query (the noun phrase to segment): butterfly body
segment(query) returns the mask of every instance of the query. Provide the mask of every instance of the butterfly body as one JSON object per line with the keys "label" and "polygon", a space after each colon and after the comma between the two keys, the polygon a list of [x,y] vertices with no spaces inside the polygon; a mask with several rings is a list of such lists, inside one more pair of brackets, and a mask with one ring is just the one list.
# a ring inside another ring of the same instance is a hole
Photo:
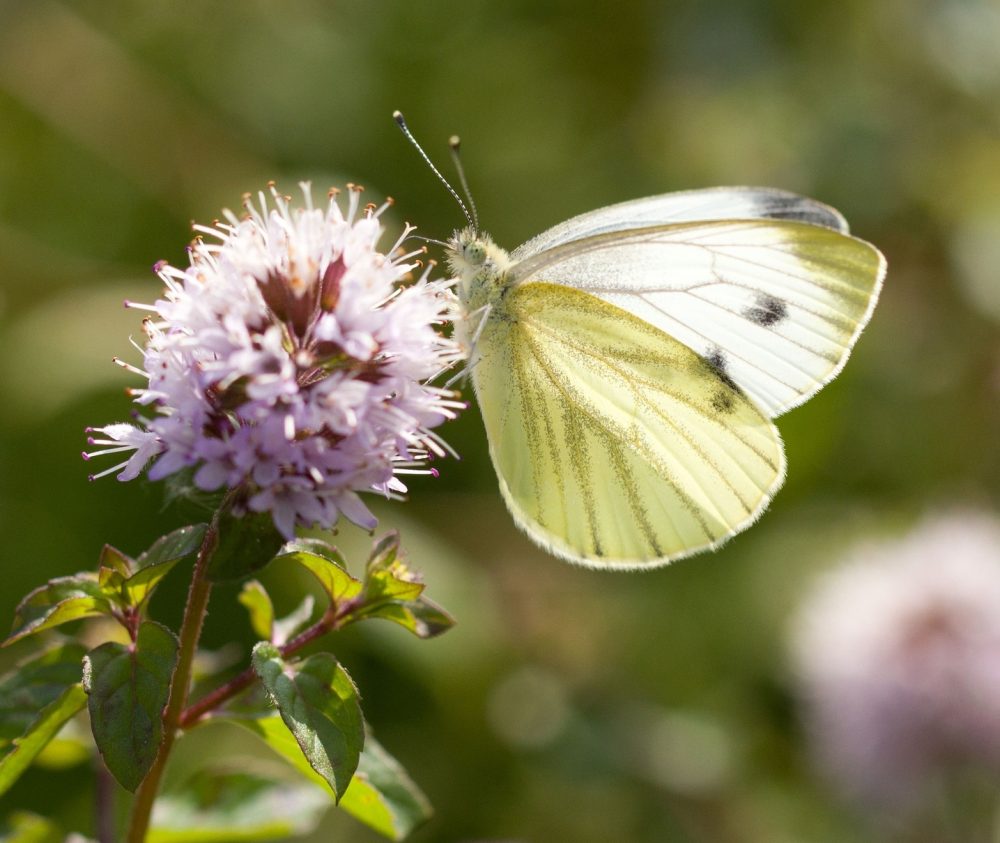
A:
{"label": "butterfly body", "polygon": [[[448,262],[451,270],[459,281],[458,290],[463,312],[467,314],[500,307],[511,282],[506,272],[512,264],[508,253],[496,244],[486,235],[480,234],[470,227],[456,233],[449,242]],[[470,319],[459,323],[460,330],[468,328]]]}
{"label": "butterfly body", "polygon": [[601,209],[556,226],[509,254],[472,228],[456,233],[447,251],[464,314],[458,329],[471,350],[470,370],[503,496],[518,525],[539,545],[570,561],[601,568],[652,567],[718,545],[757,519],[785,477],[784,453],[772,417],[805,400],[840,370],[856,337],[871,314],[885,265],[875,247],[847,235],[843,218],[825,205],[780,191],[749,187],[664,195]]}

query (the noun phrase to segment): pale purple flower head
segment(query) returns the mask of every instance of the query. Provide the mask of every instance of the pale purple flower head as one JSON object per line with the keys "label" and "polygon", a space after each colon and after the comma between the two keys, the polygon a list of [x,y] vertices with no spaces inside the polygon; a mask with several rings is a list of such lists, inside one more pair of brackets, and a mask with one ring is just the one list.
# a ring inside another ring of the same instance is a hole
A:
{"label": "pale purple flower head", "polygon": [[794,630],[794,655],[809,724],[820,760],[833,779],[848,793],[871,806],[903,812],[918,808],[946,778],[970,767],[1000,775],[1000,523],[983,515],[956,514],[926,522],[895,543],[858,548],[843,566],[824,575],[803,606]]}
{"label": "pale purple flower head", "polygon": [[304,207],[295,208],[272,187],[270,204],[262,192],[255,206],[248,196],[242,219],[229,212],[212,227],[195,226],[200,235],[189,249],[190,266],[182,271],[163,262],[154,267],[167,288],[144,321],[143,368],[125,366],[148,380],[148,385],[130,392],[146,413],[135,422],[89,429],[91,444],[105,446],[84,456],[132,452],[128,459],[94,476],[118,472],[118,480],[133,480],[155,456],[147,475],[154,480],[193,468],[193,483],[202,490],[241,489],[238,508],[271,513],[279,531],[290,538],[297,524],[331,527],[341,515],[370,530],[376,521],[356,493],[369,490],[393,497],[407,491],[397,475],[422,471],[427,457],[444,455],[446,448],[431,430],[463,407],[452,393],[428,382],[462,357],[458,344],[438,331],[456,312],[450,282],[429,280],[430,265],[414,280],[416,252],[398,255],[409,226],[387,253],[378,252],[383,207],[361,206],[358,188],[350,187],[345,214],[334,191],[325,210],[313,207],[308,185],[303,185]]}

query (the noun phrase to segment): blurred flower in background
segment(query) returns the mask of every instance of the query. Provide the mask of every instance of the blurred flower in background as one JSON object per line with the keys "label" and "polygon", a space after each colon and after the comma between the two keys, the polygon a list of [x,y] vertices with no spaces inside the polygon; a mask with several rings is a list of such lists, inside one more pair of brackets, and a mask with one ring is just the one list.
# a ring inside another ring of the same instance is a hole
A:
{"label": "blurred flower in background", "polygon": [[160,262],[155,269],[168,289],[153,306],[133,305],[153,312],[143,323],[148,339],[141,368],[122,364],[148,381],[148,387],[132,390],[136,403],[153,411],[152,417],[136,416],[138,424],[115,424],[91,429],[90,443],[100,447],[83,457],[129,454],[128,458],[93,477],[118,472],[118,480],[132,480],[156,457],[148,476],[155,480],[193,468],[193,484],[201,490],[240,489],[239,508],[272,513],[277,529],[291,539],[296,525],[332,527],[341,515],[371,530],[376,520],[355,492],[372,490],[392,497],[407,491],[397,475],[420,471],[428,456],[445,456],[447,447],[430,430],[461,409],[453,393],[426,383],[460,358],[458,343],[440,336],[435,327],[449,320],[454,300],[448,282],[429,280],[430,264],[415,283],[403,283],[416,267],[416,252],[401,254],[408,226],[386,256],[375,248],[383,230],[378,218],[389,205],[360,207],[360,190],[351,187],[346,215],[332,192],[327,210],[313,208],[308,185],[303,185],[305,207],[294,210],[272,186],[273,209],[262,192],[258,208],[247,198],[243,219],[226,211],[226,221],[195,229],[213,240],[196,239],[190,250],[190,266],[184,271]]}
{"label": "blurred flower in background", "polygon": [[846,794],[885,815],[912,816],[954,797],[971,778],[1000,774],[1000,522],[986,515],[963,513],[933,518],[895,542],[861,547],[849,556],[845,565],[823,576],[803,605],[794,628],[794,658],[814,747],[827,773]]}

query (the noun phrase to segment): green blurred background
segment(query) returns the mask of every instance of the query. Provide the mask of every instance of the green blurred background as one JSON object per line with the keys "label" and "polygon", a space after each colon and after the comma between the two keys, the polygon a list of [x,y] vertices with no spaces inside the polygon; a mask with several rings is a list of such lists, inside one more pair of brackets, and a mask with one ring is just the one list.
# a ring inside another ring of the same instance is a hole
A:
{"label": "green blurred background", "polygon": [[[764,184],[800,191],[839,207],[858,235],[882,247],[891,267],[882,301],[843,376],[780,423],[789,457],[789,479],[762,522],[718,552],[646,574],[600,574],[547,558],[518,533],[500,501],[475,409],[443,431],[464,458],[443,465],[441,479],[417,478],[411,503],[380,508],[384,526],[398,526],[431,595],[453,611],[460,625],[440,640],[420,642],[396,628],[359,629],[334,645],[362,689],[366,713],[381,740],[425,788],[438,813],[412,840],[429,841],[838,841],[865,839],[864,827],[816,775],[795,704],[787,655],[787,622],[814,575],[861,537],[900,531],[924,512],[964,505],[993,508],[1000,490],[1000,335],[1000,5],[994,0],[764,0],[563,2],[247,0],[189,4],[114,0],[0,0],[0,521],[4,543],[0,618],[9,619],[18,598],[45,578],[93,566],[104,541],[137,553],[161,533],[200,515],[163,507],[160,486],[86,480],[83,427],[127,418],[129,376],[110,363],[113,353],[137,360],[127,341],[140,321],[121,299],[153,300],[160,288],[149,267],[161,257],[182,266],[191,220],[209,221],[273,178],[289,193],[304,178],[318,189],[359,181],[374,201],[393,195],[392,226],[414,221],[426,236],[445,237],[462,222],[459,211],[398,132],[389,115],[398,107],[434,158],[447,165],[445,139],[457,131],[484,227],[507,248],[580,211],[657,192],[724,184]],[[90,833],[94,777],[78,765],[60,771],[32,770],[0,803],[57,816],[70,828]],[[204,643],[253,640],[230,586],[215,595]],[[365,841],[380,839],[334,810],[312,840]],[[157,599],[156,615],[175,622],[185,583],[176,573]],[[298,586],[268,573],[280,609],[294,605]],[[368,538],[345,528],[341,542],[357,559]],[[200,744],[201,757],[233,739],[222,732]],[[0,652],[0,668],[28,651]]]}

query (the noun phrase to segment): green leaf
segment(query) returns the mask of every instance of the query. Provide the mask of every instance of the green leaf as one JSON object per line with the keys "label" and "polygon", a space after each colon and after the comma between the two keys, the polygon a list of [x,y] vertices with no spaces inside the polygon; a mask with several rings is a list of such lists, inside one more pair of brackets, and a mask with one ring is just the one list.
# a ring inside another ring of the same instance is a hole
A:
{"label": "green leaf", "polygon": [[367,563],[367,570],[385,569],[391,566],[400,555],[400,540],[399,533],[394,530],[389,532],[375,543]]}
{"label": "green leaf", "polygon": [[266,566],[278,552],[285,541],[274,525],[269,513],[248,513],[242,518],[227,514],[220,520],[218,545],[209,564],[207,574],[209,579],[216,582],[243,578]]}
{"label": "green leaf", "polygon": [[341,808],[382,834],[395,840],[403,840],[417,827],[431,817],[433,810],[428,800],[399,763],[375,739],[368,735],[356,775],[340,803]]}
{"label": "green leaf", "polygon": [[150,548],[139,556],[136,562],[139,569],[179,560],[196,553],[202,544],[209,525],[202,523],[179,528],[157,539]]}
{"label": "green leaf", "polygon": [[104,591],[110,596],[119,594],[124,581],[131,575],[134,569],[134,561],[120,551],[110,545],[105,545],[102,549],[99,559],[98,581]]}
{"label": "green leaf", "polygon": [[89,729],[78,720],[70,720],[57,736],[51,740],[33,761],[33,765],[48,770],[62,770],[93,760],[93,741]]}
{"label": "green leaf", "polygon": [[89,695],[88,705],[94,738],[108,769],[125,789],[133,792],[142,781],[156,757],[163,736],[162,711],[168,699],[170,682],[177,656],[177,639],[171,631],[157,623],[148,620],[141,625],[134,646],[108,642],[91,651],[84,661],[84,684]]}
{"label": "green leaf", "polygon": [[377,602],[385,600],[404,601],[411,601],[417,599],[421,594],[425,587],[423,583],[411,578],[409,572],[402,568],[393,569],[377,569],[369,571],[365,581],[364,593],[366,602]]}
{"label": "green leaf", "polygon": [[141,605],[176,564],[183,559],[197,553],[203,541],[207,528],[207,524],[197,524],[180,528],[159,538],[147,551],[140,555],[136,561],[137,570],[126,579],[121,589],[126,600],[133,606]]}
{"label": "green leaf", "polygon": [[261,642],[253,649],[252,664],[284,722],[312,767],[325,779],[338,799],[343,795],[357,767],[359,755],[364,743],[364,727],[356,688],[347,673],[330,653],[318,653],[299,663],[285,661],[276,647],[267,642]]}
{"label": "green leaf", "polygon": [[99,567],[108,569],[119,573],[126,578],[132,574],[136,566],[135,560],[133,560],[121,551],[110,545],[106,544],[102,549],[99,559]]}
{"label": "green leaf", "polygon": [[298,537],[285,545],[282,552],[291,552],[297,550],[301,550],[325,557],[335,562],[343,568],[346,568],[346,562],[340,551],[326,540],[315,537]]}
{"label": "green leaf", "polygon": [[349,574],[342,557],[335,550],[336,556],[315,553],[310,546],[298,542],[287,544],[277,559],[294,561],[304,567],[312,573],[329,596],[334,605],[339,605],[359,595],[362,590],[362,582]]}
{"label": "green leaf", "polygon": [[364,592],[366,602],[374,602],[385,599],[408,601],[415,600],[424,591],[424,585],[409,570],[402,556],[398,531],[391,531],[375,543],[366,565],[366,575]]}
{"label": "green leaf", "polygon": [[4,843],[63,843],[66,839],[64,832],[54,823],[43,817],[24,811],[16,811],[0,827],[0,840]]}
{"label": "green leaf", "polygon": [[422,596],[425,586],[408,568],[401,550],[398,533],[390,532],[375,544],[366,566],[362,605],[352,613],[351,621],[367,618],[381,618],[397,623],[422,638],[429,638],[442,633],[454,625],[454,620],[440,607]]}
{"label": "green leaf", "polygon": [[56,578],[30,592],[17,607],[12,633],[2,644],[6,646],[25,637],[67,622],[89,617],[113,614],[113,604],[100,584],[97,574],[82,572],[71,576]]}
{"label": "green leaf", "polygon": [[81,681],[82,661],[87,649],[77,643],[66,643],[36,655],[0,679],[0,753],[15,739],[25,733],[40,711],[55,700],[70,686]]}
{"label": "green leaf", "polygon": [[[342,809],[383,835],[397,841],[402,840],[431,816],[432,810],[428,800],[397,761],[369,734],[366,738],[355,775],[339,803]],[[226,721],[238,725],[254,734],[302,775],[312,781],[325,785],[324,780],[307,762],[294,738],[278,716],[268,716],[256,719],[227,716]]]}
{"label": "green leaf", "polygon": [[66,722],[86,705],[87,697],[81,684],[77,683],[66,688],[57,698],[40,710],[34,720],[21,736],[13,740],[0,760],[0,794],[5,793],[30,765],[37,756],[56,735]]}
{"label": "green leaf", "polygon": [[255,635],[264,640],[271,641],[273,635],[274,619],[274,608],[269,596],[261,583],[256,580],[248,580],[243,586],[238,598],[239,602],[248,609],[251,626]]}
{"label": "green leaf", "polygon": [[441,634],[455,625],[455,620],[442,608],[426,598],[422,597],[415,602],[392,602],[377,604],[371,607],[364,607],[358,618],[381,618],[396,623],[421,638],[430,638]]}
{"label": "green leaf", "polygon": [[223,712],[213,717],[216,722],[221,721],[229,722],[244,728],[257,736],[275,752],[291,764],[295,770],[309,780],[322,786],[329,796],[335,796],[333,790],[324,778],[313,769],[300,748],[296,738],[284,723],[280,715],[276,713],[259,716],[249,716],[227,712]]}
{"label": "green leaf", "polygon": [[251,772],[211,768],[200,770],[179,788],[158,796],[152,827],[147,836],[147,843],[226,843],[283,839],[312,832],[330,803],[326,790],[311,784],[272,781]]}

